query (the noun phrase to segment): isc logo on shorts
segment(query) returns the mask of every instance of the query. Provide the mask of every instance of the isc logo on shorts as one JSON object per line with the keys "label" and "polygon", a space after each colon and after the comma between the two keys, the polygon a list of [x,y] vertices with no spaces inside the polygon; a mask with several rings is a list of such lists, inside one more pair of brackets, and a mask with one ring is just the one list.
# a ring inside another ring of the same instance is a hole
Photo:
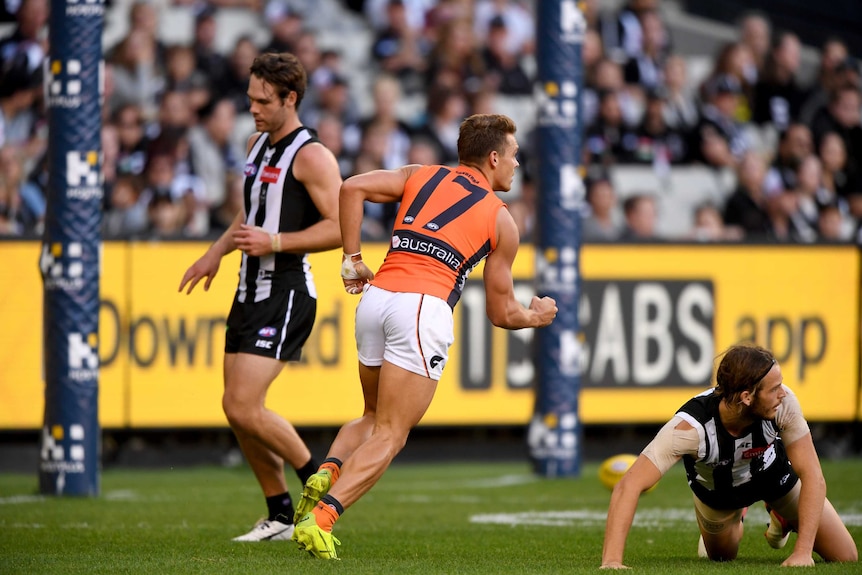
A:
{"label": "isc logo on shorts", "polygon": [[257,340],[255,343],[255,347],[259,348],[268,349],[272,349],[273,345],[274,342],[265,340]]}

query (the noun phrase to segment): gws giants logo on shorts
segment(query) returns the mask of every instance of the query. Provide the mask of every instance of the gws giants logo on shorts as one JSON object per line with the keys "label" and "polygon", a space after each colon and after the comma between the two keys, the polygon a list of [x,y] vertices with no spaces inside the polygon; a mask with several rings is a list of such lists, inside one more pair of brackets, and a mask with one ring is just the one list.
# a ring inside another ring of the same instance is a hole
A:
{"label": "gws giants logo on shorts", "polygon": [[[436,369],[437,365],[444,361],[444,357],[437,355],[435,355],[430,359],[429,364],[432,369]],[[442,365],[441,368],[442,370]]]}
{"label": "gws giants logo on shorts", "polygon": [[265,338],[269,338],[274,337],[277,333],[277,329],[273,327],[262,327],[258,332],[258,336]]}

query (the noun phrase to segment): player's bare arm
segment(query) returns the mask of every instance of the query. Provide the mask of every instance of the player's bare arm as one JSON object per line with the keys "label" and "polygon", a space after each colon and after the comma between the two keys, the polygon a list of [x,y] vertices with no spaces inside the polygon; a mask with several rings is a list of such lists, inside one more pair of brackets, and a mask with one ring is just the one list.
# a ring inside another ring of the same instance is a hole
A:
{"label": "player's bare arm", "polygon": [[558,310],[555,301],[549,297],[540,298],[535,296],[527,309],[515,299],[512,272],[512,268],[517,252],[520,238],[516,223],[507,209],[501,207],[497,215],[497,247],[486,259],[483,275],[486,294],[486,312],[490,320],[495,326],[511,330],[532,327],[542,327],[551,323],[555,317]]}
{"label": "player's bare arm", "polygon": [[203,288],[207,292],[220,266],[221,259],[237,247],[233,239],[233,234],[239,229],[245,217],[244,211],[240,211],[235,217],[229,228],[220,236],[194,264],[188,268],[183,277],[179,286],[178,291],[182,292],[187,283],[188,285],[187,295],[191,293],[201,279],[206,278]]}
{"label": "player's bare arm", "polygon": [[826,482],[810,433],[785,446],[787,454],[801,482],[801,489],[798,506],[798,534],[793,552],[781,565],[787,566],[814,566],[814,561],[812,556],[816,534],[820,525],[820,521],[826,497]]}
{"label": "player's bare arm", "polygon": [[601,569],[629,569],[623,563],[623,557],[626,539],[632,525],[640,495],[659,481],[663,474],[645,455],[641,454],[615,487],[609,505],[602,557]]}
{"label": "player's bare arm", "polygon": [[356,253],[360,251],[360,242],[363,213],[363,205],[366,200],[379,203],[392,203],[400,200],[403,195],[406,182],[421,166],[417,165],[410,165],[394,170],[375,170],[365,173],[352,176],[342,183],[339,199],[339,206],[341,234],[344,242],[343,248],[345,253]]}

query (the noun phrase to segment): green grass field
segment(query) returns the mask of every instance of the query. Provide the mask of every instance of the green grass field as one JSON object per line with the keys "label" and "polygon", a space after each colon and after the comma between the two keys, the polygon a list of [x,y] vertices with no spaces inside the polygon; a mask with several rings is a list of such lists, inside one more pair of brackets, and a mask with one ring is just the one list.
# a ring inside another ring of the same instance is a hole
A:
{"label": "green grass field", "polygon": [[[395,463],[372,491],[345,514],[336,526],[341,561],[319,561],[299,551],[293,542],[246,544],[230,542],[231,537],[246,531],[263,512],[264,504],[248,467],[229,469],[215,467],[148,470],[108,470],[102,473],[102,495],[97,498],[47,498],[36,495],[37,475],[0,474],[0,574],[14,574],[237,573],[462,574],[503,575],[583,573],[598,571],[609,492],[597,481],[596,464],[585,464],[581,478],[547,480],[533,476],[527,464],[401,464]],[[749,511],[739,560],[719,565],[696,557],[697,530],[681,464],[676,465],[653,492],[643,496],[627,548],[626,563],[642,573],[669,574],[727,573],[742,574],[778,572],[781,561],[789,554],[795,535],[784,550],[769,549],[762,536],[767,517],[760,504]],[[831,499],[858,542],[862,541],[862,459],[823,462]],[[818,563],[818,573],[862,573],[862,566]]]}

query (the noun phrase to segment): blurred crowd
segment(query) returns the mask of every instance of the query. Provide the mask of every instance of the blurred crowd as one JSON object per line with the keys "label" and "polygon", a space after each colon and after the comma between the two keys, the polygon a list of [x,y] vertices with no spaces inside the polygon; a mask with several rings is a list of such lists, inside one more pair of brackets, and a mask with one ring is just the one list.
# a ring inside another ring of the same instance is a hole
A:
{"label": "blurred crowd", "polygon": [[[456,141],[460,121],[469,114],[495,112],[498,98],[532,98],[535,78],[535,6],[528,0],[366,0],[342,5],[361,16],[373,38],[363,72],[371,77],[370,106],[363,112],[343,52],[319,45],[319,31],[308,25],[306,14],[314,5],[286,0],[173,0],[195,14],[188,42],[166,45],[159,35],[160,3],[138,0],[129,7],[127,33],[114,45],[105,48],[105,103],[103,108],[104,238],[195,238],[213,236],[226,229],[242,205],[245,140],[249,134],[247,91],[249,65],[264,51],[290,51],[297,55],[309,73],[309,86],[299,114],[336,156],[344,177],[377,168],[393,168],[409,163],[457,163]],[[711,56],[712,69],[701,82],[692,81],[686,56],[677,52],[659,0],[632,0],[605,7],[600,0],[583,2],[588,28],[582,49],[585,81],[582,99],[584,130],[582,145],[587,199],[583,229],[584,241],[626,241],[664,239],[708,241],[859,241],[862,218],[862,90],[859,64],[838,36],[819,45],[819,71],[810,82],[800,78],[801,41],[793,31],[773,29],[767,14],[740,14],[734,38]],[[0,235],[36,235],[44,225],[47,185],[47,125],[43,102],[42,63],[47,53],[49,0],[19,0],[16,11],[0,15],[15,24],[0,42]],[[610,173],[624,165],[651,166],[658,174],[685,164],[733,174],[733,189],[719,202],[704,203],[694,210],[690,231],[683,237],[661,238],[655,189],[620,197]],[[536,223],[536,160],[530,153],[535,132],[520,133],[522,172],[519,191],[510,206],[526,242],[532,240]],[[228,8],[253,13],[268,33],[266,43],[253,35],[241,36],[225,54],[217,48],[219,11]],[[385,237],[394,216],[394,206],[374,205],[366,213],[365,234],[372,239]],[[413,115],[403,115],[403,100],[418,97],[424,105]]]}

